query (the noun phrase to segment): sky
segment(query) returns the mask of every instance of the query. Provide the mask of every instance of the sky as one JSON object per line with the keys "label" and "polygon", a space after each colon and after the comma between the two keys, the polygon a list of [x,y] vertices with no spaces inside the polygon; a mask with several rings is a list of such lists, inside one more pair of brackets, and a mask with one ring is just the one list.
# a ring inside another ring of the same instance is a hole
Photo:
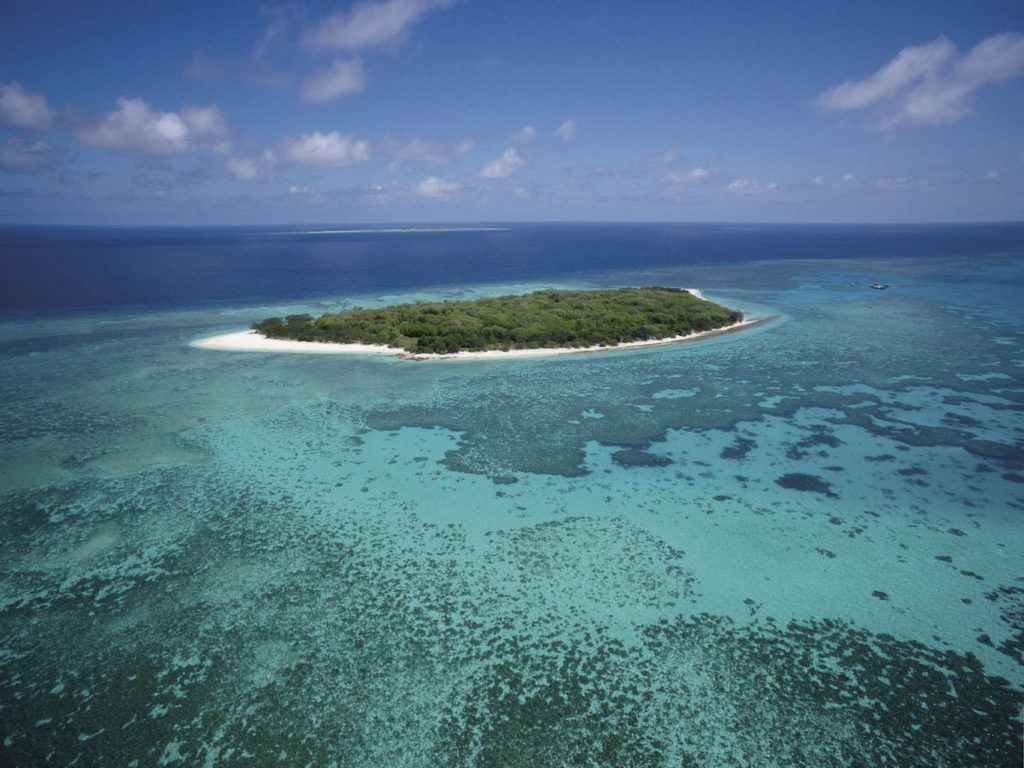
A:
{"label": "sky", "polygon": [[3,0],[0,4],[0,224],[157,225],[579,221],[788,222],[814,223],[1024,221],[1024,3],[1019,0],[754,1],[618,0],[368,0],[333,2]]}

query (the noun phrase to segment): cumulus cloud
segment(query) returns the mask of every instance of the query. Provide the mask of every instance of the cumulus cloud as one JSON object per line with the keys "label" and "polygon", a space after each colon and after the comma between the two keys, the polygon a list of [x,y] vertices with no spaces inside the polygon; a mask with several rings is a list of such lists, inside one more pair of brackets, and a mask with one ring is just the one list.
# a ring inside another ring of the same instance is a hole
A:
{"label": "cumulus cloud", "polygon": [[230,144],[228,140],[231,130],[223,112],[215,104],[204,107],[186,106],[182,108],[179,114],[187,128],[189,141],[193,144],[207,146],[219,152],[225,153],[230,151]]}
{"label": "cumulus cloud", "polygon": [[727,191],[733,194],[740,194],[753,195],[778,189],[778,184],[775,182],[761,183],[757,181],[741,178],[737,178],[726,186]]}
{"label": "cumulus cloud", "polygon": [[379,47],[400,39],[429,12],[450,5],[453,0],[384,0],[380,2],[358,2],[349,10],[332,14],[308,31],[304,41],[309,47],[349,51],[353,52],[374,47]]}
{"label": "cumulus cloud", "polygon": [[365,140],[357,140],[348,135],[342,135],[337,130],[325,134],[315,130],[298,138],[290,138],[282,141],[281,158],[288,162],[304,165],[334,167],[348,166],[364,162],[370,158],[370,143]]}
{"label": "cumulus cloud", "polygon": [[361,187],[354,190],[355,194],[355,198],[362,202],[380,206],[391,204],[395,201],[396,196],[392,190],[381,185],[376,184]]}
{"label": "cumulus cloud", "polygon": [[577,122],[573,119],[566,119],[555,131],[555,135],[561,140],[563,144],[568,144],[575,136],[577,128]]}
{"label": "cumulus cloud", "polygon": [[409,162],[418,162],[436,164],[444,164],[450,162],[458,149],[452,150],[440,141],[430,140],[415,137],[404,142],[391,139],[386,139],[378,143],[377,149],[392,157],[392,167]]}
{"label": "cumulus cloud", "polygon": [[822,175],[818,175],[811,180],[811,185],[819,187],[835,187],[852,186],[857,183],[857,177],[851,173],[845,173],[837,178],[832,178]]}
{"label": "cumulus cloud", "polygon": [[279,161],[277,154],[266,148],[261,154],[249,157],[232,157],[225,161],[225,169],[236,179],[242,181],[257,181],[273,179],[275,169]]}
{"label": "cumulus cloud", "polygon": [[330,67],[309,77],[303,84],[300,93],[300,98],[307,103],[321,103],[332,100],[342,95],[361,92],[365,87],[365,81],[362,63],[357,59],[337,58]]}
{"label": "cumulus cloud", "polygon": [[902,176],[897,177],[890,177],[880,178],[875,181],[875,185],[876,189],[884,191],[905,191],[925,188],[932,185],[932,181],[926,178],[912,179]]}
{"label": "cumulus cloud", "polygon": [[533,141],[537,134],[537,129],[531,125],[526,125],[511,135],[510,140],[514,143],[521,145],[527,144]]}
{"label": "cumulus cloud", "polygon": [[253,158],[228,158],[225,162],[225,167],[232,176],[238,180],[245,181],[252,181],[258,179],[260,174],[258,161]]}
{"label": "cumulus cloud", "polygon": [[181,154],[202,145],[226,152],[230,147],[227,140],[231,130],[222,112],[214,105],[203,107],[185,107],[179,112],[157,112],[139,98],[120,98],[117,102],[117,109],[94,121],[79,124],[74,132],[79,141],[86,145],[110,148],[125,152],[149,155],[168,155]]}
{"label": "cumulus cloud", "polygon": [[417,194],[424,197],[446,200],[450,199],[451,195],[460,189],[460,185],[456,182],[446,181],[438,178],[434,176],[430,176],[417,184],[415,189]]}
{"label": "cumulus cloud", "polygon": [[20,83],[13,81],[7,84],[0,84],[0,122],[13,127],[37,130],[44,130],[51,127],[54,121],[55,113],[41,94],[26,91]]}
{"label": "cumulus cloud", "polygon": [[656,155],[651,158],[652,161],[659,164],[670,165],[675,162],[680,158],[681,154],[678,150],[673,149]]}
{"label": "cumulus cloud", "polygon": [[884,190],[905,190],[911,188],[911,181],[905,177],[888,177],[875,180],[875,185],[877,189]]}
{"label": "cumulus cloud", "polygon": [[695,186],[708,183],[711,179],[711,172],[706,168],[702,166],[698,166],[688,171],[679,171],[671,170],[666,173],[663,178],[664,183],[672,187],[683,186]]}
{"label": "cumulus cloud", "polygon": [[882,130],[956,123],[971,113],[974,93],[984,85],[1019,77],[1024,71],[1024,35],[1009,32],[989,36],[964,55],[959,55],[957,48],[949,39],[942,37],[924,45],[906,47],[891,61],[871,76],[858,81],[848,80],[820,94],[816,102],[823,111],[848,111],[878,106],[883,114],[876,126]]}
{"label": "cumulus cloud", "polygon": [[88,145],[113,148],[145,154],[164,155],[183,153],[188,149],[188,127],[178,113],[160,113],[153,110],[141,99],[119,98],[117,110],[109,113],[96,122],[78,127],[76,133],[79,140]]}
{"label": "cumulus cloud", "polygon": [[50,168],[55,164],[56,154],[52,145],[45,141],[29,142],[17,137],[10,137],[0,148],[0,170],[15,173],[36,173]]}
{"label": "cumulus cloud", "polygon": [[501,157],[492,160],[486,164],[479,174],[482,178],[504,178],[509,176],[525,164],[525,162],[514,147],[509,147],[504,152]]}
{"label": "cumulus cloud", "polygon": [[375,151],[391,157],[390,169],[405,163],[447,164],[475,149],[475,141],[471,138],[464,138],[453,145],[445,141],[415,137],[405,141],[386,138],[375,144]]}
{"label": "cumulus cloud", "polygon": [[309,185],[300,186],[296,185],[289,186],[288,193],[289,198],[297,199],[310,204],[323,204],[326,200],[326,196],[318,187]]}
{"label": "cumulus cloud", "polygon": [[370,142],[334,131],[327,133],[315,131],[296,137],[284,138],[277,149],[251,149],[249,153],[227,159],[224,164],[225,170],[235,179],[241,181],[264,181],[274,179],[278,166],[290,164],[317,167],[345,167],[368,161],[370,154]]}

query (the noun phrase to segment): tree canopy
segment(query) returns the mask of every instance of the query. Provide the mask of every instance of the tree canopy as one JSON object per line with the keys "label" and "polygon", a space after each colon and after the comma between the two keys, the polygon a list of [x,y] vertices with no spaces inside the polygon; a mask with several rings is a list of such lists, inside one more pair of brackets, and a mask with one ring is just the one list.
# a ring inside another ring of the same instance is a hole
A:
{"label": "tree canopy", "polygon": [[307,314],[268,318],[251,326],[266,337],[319,342],[376,344],[405,349],[413,353],[443,354],[464,351],[527,349],[562,347],[612,346],[625,342],[668,338],[726,327],[742,320],[742,313],[693,296],[683,289],[660,287],[596,290],[543,290],[532,293],[454,302],[419,302],[372,309],[356,309],[324,314],[316,319]]}

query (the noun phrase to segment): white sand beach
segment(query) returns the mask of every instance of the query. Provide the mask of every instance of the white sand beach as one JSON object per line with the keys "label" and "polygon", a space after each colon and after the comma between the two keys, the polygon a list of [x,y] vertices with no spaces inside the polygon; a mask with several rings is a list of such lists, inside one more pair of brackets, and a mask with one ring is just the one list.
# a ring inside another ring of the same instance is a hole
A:
{"label": "white sand beach", "polygon": [[525,349],[474,351],[464,351],[448,354],[419,354],[396,348],[379,345],[308,342],[283,339],[268,338],[253,330],[240,331],[191,341],[190,346],[198,348],[231,351],[278,352],[313,354],[363,354],[388,355],[413,360],[498,359],[601,352],[678,343],[729,333],[763,323],[772,318],[744,319],[738,323],[713,330],[668,338],[626,342],[613,346],[602,346]]}
{"label": "white sand beach", "polygon": [[192,347],[230,351],[250,351],[325,354],[382,354],[395,355],[405,351],[390,348],[382,345],[349,344],[318,342],[306,342],[293,340],[269,338],[253,330],[247,330],[194,340],[189,343]]}

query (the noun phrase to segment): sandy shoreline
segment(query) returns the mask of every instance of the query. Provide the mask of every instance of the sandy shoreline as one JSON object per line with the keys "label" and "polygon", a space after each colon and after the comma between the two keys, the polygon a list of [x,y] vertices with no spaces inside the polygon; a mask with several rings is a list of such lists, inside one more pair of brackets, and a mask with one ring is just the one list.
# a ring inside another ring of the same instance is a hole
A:
{"label": "sandy shoreline", "polygon": [[764,323],[773,318],[744,319],[738,323],[713,330],[668,338],[620,343],[614,346],[569,347],[555,348],[472,351],[465,351],[448,354],[415,354],[402,349],[378,345],[312,342],[267,338],[253,330],[242,331],[200,339],[190,342],[191,347],[229,351],[279,352],[313,354],[366,354],[395,356],[412,360],[495,359],[553,356],[558,355],[602,352],[679,343],[733,332]]}
{"label": "sandy shoreline", "polygon": [[484,232],[508,231],[508,227],[411,227],[409,228],[362,228],[318,230],[301,230],[270,233],[277,235],[321,235],[344,234],[397,234],[430,233]]}

